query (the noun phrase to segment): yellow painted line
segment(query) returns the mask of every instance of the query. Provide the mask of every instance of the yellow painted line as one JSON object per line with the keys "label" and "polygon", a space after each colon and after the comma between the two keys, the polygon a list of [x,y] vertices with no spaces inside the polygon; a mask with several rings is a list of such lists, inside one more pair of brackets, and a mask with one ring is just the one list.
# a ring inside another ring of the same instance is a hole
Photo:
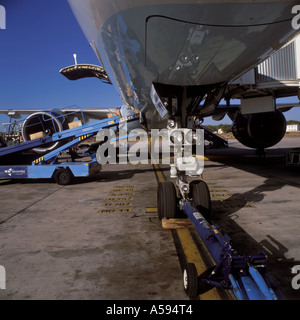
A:
{"label": "yellow painted line", "polygon": [[146,213],[157,213],[158,211],[158,209],[156,208],[146,208]]}
{"label": "yellow painted line", "polygon": [[134,200],[134,198],[132,197],[111,197],[104,199],[107,201],[127,201]]}
{"label": "yellow painted line", "polygon": [[[152,162],[153,160],[153,166],[155,170],[155,172],[159,181],[160,182],[164,182],[166,181],[161,171],[160,172],[160,168],[159,166],[155,161],[153,158]],[[152,140],[150,137],[148,140],[148,149],[150,156],[151,154],[151,146]]]}
{"label": "yellow painted line", "polygon": [[159,166],[157,165],[159,164],[153,164],[153,165],[155,169],[156,174],[158,178],[159,182],[164,182],[166,181],[161,171],[160,170]]}
{"label": "yellow painted line", "polygon": [[127,191],[131,191],[132,192],[136,190],[134,189],[127,189],[123,188],[125,189],[113,189],[112,192],[118,192]]}
{"label": "yellow painted line", "polygon": [[114,188],[134,188],[137,186],[133,185],[116,185],[118,186],[114,186]]}
{"label": "yellow painted line", "polygon": [[132,206],[132,203],[130,203],[124,202],[126,203],[120,202],[122,203],[104,203],[103,206],[106,207],[111,207],[126,206]]}
{"label": "yellow painted line", "polygon": [[121,209],[101,209],[97,211],[100,213],[127,213],[131,212],[131,208],[123,208]]}
{"label": "yellow painted line", "polygon": [[203,159],[206,161],[210,160],[205,156],[201,155],[196,155],[196,158],[200,160]]}
{"label": "yellow painted line", "polygon": [[211,195],[210,193],[211,197],[229,197],[234,195],[231,193],[211,193]]}
{"label": "yellow painted line", "polygon": [[[208,269],[203,260],[196,246],[188,229],[176,229],[179,238],[184,252],[188,263],[194,263],[197,270],[198,275],[202,274],[204,272]],[[212,288],[212,289],[204,293],[203,293],[199,296],[200,300],[221,300],[221,298],[216,288]]]}
{"label": "yellow painted line", "polygon": [[248,203],[243,207],[248,208],[256,208],[255,205],[251,204],[252,203]]}
{"label": "yellow painted line", "polygon": [[132,192],[130,193],[118,193],[114,192],[112,193],[111,193],[107,196],[119,196],[117,197],[122,196],[133,196],[136,194]]}
{"label": "yellow painted line", "polygon": [[219,188],[223,189],[226,187],[218,185],[215,183],[207,183],[208,186],[214,188]]}

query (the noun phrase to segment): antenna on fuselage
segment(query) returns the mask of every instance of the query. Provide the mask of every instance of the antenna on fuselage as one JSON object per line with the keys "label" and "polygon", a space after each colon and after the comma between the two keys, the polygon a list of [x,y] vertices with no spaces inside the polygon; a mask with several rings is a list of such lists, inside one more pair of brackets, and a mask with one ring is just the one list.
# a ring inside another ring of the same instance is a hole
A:
{"label": "antenna on fuselage", "polygon": [[74,54],[73,55],[75,63],[76,66],[77,64],[77,54],[76,53]]}

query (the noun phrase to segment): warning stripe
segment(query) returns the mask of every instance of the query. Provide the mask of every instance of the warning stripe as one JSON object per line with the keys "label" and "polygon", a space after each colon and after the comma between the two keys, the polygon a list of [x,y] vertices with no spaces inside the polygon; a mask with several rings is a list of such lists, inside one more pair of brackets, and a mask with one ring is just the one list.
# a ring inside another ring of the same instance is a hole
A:
{"label": "warning stripe", "polygon": [[90,136],[88,134],[86,135],[81,136],[77,139],[79,139],[79,141],[81,141],[88,138]]}
{"label": "warning stripe", "polygon": [[35,164],[37,164],[43,161],[44,161],[44,157],[40,157],[42,158],[39,158],[35,160],[34,161]]}

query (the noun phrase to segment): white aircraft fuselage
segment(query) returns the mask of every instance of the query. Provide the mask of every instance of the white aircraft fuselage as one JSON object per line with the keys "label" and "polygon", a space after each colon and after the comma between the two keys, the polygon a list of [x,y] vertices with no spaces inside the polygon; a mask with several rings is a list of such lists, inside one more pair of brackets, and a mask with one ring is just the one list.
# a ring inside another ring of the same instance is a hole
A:
{"label": "white aircraft fuselage", "polygon": [[151,83],[179,86],[202,86],[226,83],[236,78],[265,59],[269,55],[284,45],[298,31],[293,29],[291,23],[293,16],[291,9],[298,1],[286,0],[127,0],[68,0],[72,9],[88,40],[92,46],[111,81],[119,91],[122,99],[125,103],[139,110],[150,106],[154,110],[150,97]]}

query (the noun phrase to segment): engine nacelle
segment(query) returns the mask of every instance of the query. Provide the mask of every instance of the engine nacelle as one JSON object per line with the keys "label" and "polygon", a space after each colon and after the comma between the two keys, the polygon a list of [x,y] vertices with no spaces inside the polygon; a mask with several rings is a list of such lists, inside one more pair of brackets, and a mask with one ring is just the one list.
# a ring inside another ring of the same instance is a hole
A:
{"label": "engine nacelle", "polygon": [[286,130],[286,120],[283,114],[279,110],[274,112],[258,113],[254,114],[246,115],[239,114],[234,121],[232,128],[232,132],[236,139],[244,145],[251,148],[262,149],[270,147],[278,143],[284,137]]}
{"label": "engine nacelle", "polygon": [[[39,111],[41,112],[36,112],[27,117],[23,123],[22,128],[22,134],[24,141],[32,140],[39,137],[46,136],[52,136],[54,133],[59,132],[68,128],[68,123],[67,119],[56,111]],[[33,149],[35,152],[42,153],[50,151],[54,149],[59,146],[59,142],[53,142],[46,145],[42,147]]]}

